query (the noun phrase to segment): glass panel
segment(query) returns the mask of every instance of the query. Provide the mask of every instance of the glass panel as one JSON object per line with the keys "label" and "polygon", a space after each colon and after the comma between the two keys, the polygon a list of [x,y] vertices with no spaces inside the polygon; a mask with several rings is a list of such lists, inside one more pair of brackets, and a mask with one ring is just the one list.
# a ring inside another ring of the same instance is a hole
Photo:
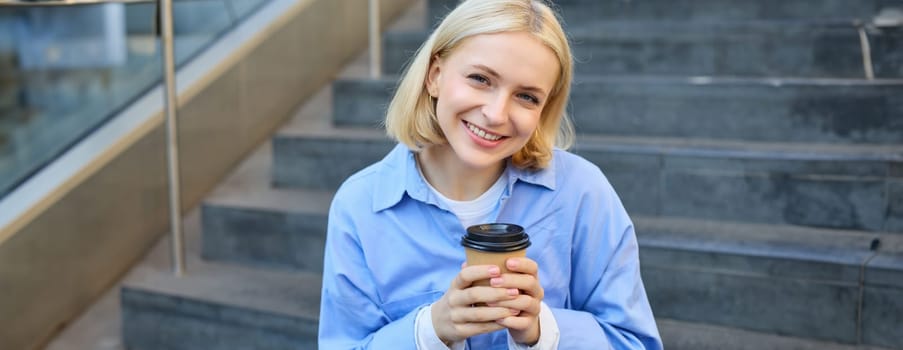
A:
{"label": "glass panel", "polygon": [[232,8],[237,19],[244,18],[255,10],[260,6],[265,3],[265,0],[227,0],[229,4],[231,4]]}
{"label": "glass panel", "polygon": [[[159,39],[156,33],[156,5],[150,3],[55,7],[0,7],[0,197],[51,161],[152,87],[162,81]],[[174,0],[175,55],[178,64],[185,63],[267,0]]]}

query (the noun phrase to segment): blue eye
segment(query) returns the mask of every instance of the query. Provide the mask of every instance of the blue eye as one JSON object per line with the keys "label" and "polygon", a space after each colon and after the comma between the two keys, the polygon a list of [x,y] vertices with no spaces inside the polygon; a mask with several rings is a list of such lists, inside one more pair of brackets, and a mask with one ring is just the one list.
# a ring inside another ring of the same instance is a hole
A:
{"label": "blue eye", "polygon": [[522,100],[523,100],[533,104],[538,105],[539,103],[539,99],[534,96],[527,94],[521,93],[523,94],[519,94],[516,96]]}
{"label": "blue eye", "polygon": [[477,74],[472,74],[468,76],[468,78],[479,83],[484,84],[488,84],[489,81],[485,76]]}

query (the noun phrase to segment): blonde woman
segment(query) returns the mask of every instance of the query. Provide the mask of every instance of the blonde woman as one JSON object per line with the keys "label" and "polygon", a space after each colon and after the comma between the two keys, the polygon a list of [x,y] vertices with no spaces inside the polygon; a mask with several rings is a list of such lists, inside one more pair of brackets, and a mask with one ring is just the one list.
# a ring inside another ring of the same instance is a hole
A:
{"label": "blonde woman", "polygon": [[[661,349],[661,343],[640,275],[637,243],[632,224],[614,191],[598,167],[566,151],[574,135],[565,114],[572,76],[572,58],[567,39],[553,11],[540,0],[472,0],[463,2],[446,17],[420,49],[403,75],[386,117],[387,132],[400,143],[384,159],[348,178],[337,192],[329,215],[319,333],[320,349]],[[511,272],[502,274],[496,266],[466,266],[460,240],[467,226],[491,222],[508,222],[524,226],[532,241],[525,258],[509,258],[505,265]],[[490,286],[473,286],[474,281],[489,280]]]}

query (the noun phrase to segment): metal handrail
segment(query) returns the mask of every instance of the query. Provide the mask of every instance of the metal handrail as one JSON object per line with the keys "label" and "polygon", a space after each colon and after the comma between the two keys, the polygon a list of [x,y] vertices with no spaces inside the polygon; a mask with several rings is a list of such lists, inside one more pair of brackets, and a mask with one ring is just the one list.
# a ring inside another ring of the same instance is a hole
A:
{"label": "metal handrail", "polygon": [[164,81],[164,106],[166,122],[168,172],[170,208],[170,223],[172,243],[172,262],[174,274],[179,277],[183,276],[185,272],[185,258],[184,239],[182,231],[181,210],[181,195],[180,184],[178,129],[176,109],[177,109],[173,31],[173,21],[172,0],[42,0],[34,1],[12,0],[0,0],[0,7],[40,7],[94,5],[112,3],[136,3],[157,2],[159,10],[159,25],[162,42],[162,54]]}

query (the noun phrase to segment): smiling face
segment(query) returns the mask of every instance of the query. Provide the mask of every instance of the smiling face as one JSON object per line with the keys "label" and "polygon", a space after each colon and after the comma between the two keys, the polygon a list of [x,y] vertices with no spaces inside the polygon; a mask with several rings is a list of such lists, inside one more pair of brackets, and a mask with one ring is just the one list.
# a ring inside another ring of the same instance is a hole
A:
{"label": "smiling face", "polygon": [[426,86],[430,95],[436,98],[436,114],[440,128],[444,134],[449,146],[438,148],[443,151],[454,153],[437,158],[457,164],[445,164],[475,170],[483,170],[500,166],[503,161],[522,148],[533,134],[539,124],[543,109],[556,83],[560,70],[558,60],[554,52],[528,33],[520,32],[476,35],[463,40],[447,57],[435,59],[430,66]]}

